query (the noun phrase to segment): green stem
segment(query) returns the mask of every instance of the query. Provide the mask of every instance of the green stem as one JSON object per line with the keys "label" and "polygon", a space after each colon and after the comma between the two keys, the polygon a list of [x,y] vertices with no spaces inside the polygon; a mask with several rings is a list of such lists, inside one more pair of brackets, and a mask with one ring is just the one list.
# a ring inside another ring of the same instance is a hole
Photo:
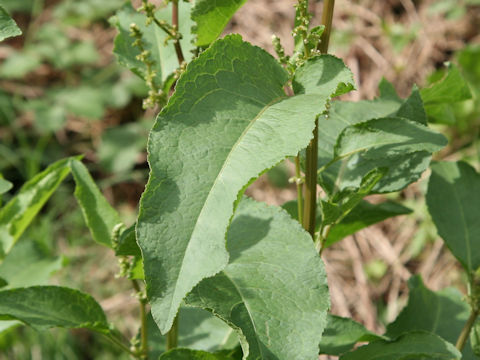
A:
{"label": "green stem", "polygon": [[129,354],[133,357],[137,359],[138,359],[138,354],[133,351],[125,344],[119,339],[115,336],[111,334],[103,334],[106,338],[125,352]]}
{"label": "green stem", "polygon": [[462,330],[456,343],[456,348],[460,351],[462,351],[466,342],[468,338],[473,325],[475,321],[479,314],[479,309],[475,310],[472,309],[472,311],[463,329]]}
{"label": "green stem", "polygon": [[[172,24],[174,28],[177,33],[179,30],[179,25],[178,4],[178,0],[173,0],[172,3]],[[180,42],[180,40],[177,36],[174,41],[174,46],[179,63],[180,67],[185,60],[181,47]]]}
{"label": "green stem", "polygon": [[301,180],[300,163],[300,157],[298,154],[295,158],[295,178],[297,193],[298,216],[298,219],[301,224],[303,224],[303,185]]}
{"label": "green stem", "polygon": [[178,345],[178,322],[179,314],[177,314],[170,330],[167,334],[166,345],[166,350],[168,351],[177,347]]}
{"label": "green stem", "polygon": [[[314,239],[315,230],[317,183],[317,169],[318,147],[318,119],[315,120],[315,128],[313,132],[313,138],[308,146],[306,150],[305,188],[305,196],[304,213],[303,226],[311,235]],[[322,23],[325,27],[318,49],[323,53],[327,53],[332,24],[334,5],[335,0],[324,0],[324,4],[322,18]]]}
{"label": "green stem", "polygon": [[[141,359],[148,359],[148,337],[147,322],[146,301],[143,297],[139,297],[139,301],[140,317],[141,321],[140,334],[141,339],[140,348]],[[131,280],[134,288],[138,295],[141,296],[141,290],[139,285],[136,280]]]}

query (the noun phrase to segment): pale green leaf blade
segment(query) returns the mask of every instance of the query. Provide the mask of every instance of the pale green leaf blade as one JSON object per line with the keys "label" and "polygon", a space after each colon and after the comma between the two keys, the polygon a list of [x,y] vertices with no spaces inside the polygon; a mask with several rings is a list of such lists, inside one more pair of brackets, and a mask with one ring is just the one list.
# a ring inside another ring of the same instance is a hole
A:
{"label": "pale green leaf blade", "polygon": [[344,129],[340,135],[334,148],[334,156],[338,158],[343,158],[354,154],[361,153],[366,159],[374,159],[395,156],[423,151],[431,153],[438,151],[444,147],[447,143],[447,139],[442,135],[428,128],[413,121],[401,118],[384,118],[370,120],[366,122],[350,126]]}
{"label": "pale green leaf blade", "polygon": [[367,201],[361,201],[343,220],[332,228],[326,240],[325,247],[328,247],[348,236],[355,233],[360,230],[369,226],[383,221],[389,218],[396,216],[408,214],[412,212],[412,210],[400,204],[391,201],[387,201],[377,204],[373,204]]}
{"label": "pale green leaf blade", "polygon": [[114,228],[122,223],[118,214],[107,201],[95,183],[85,166],[79,160],[72,160],[71,165],[72,172],[76,185],[75,192],[75,196],[81,208],[85,220],[94,240],[98,243],[112,248],[112,238]]}
{"label": "pale green leaf blade", "polygon": [[70,172],[70,163],[73,158],[68,158],[56,162],[24,184],[17,194],[0,210],[0,259],[6,255],[39,211],[64,179]]}
{"label": "pale green leaf blade", "polygon": [[381,340],[370,343],[340,357],[340,360],[392,360],[421,359],[447,360],[458,359],[461,357],[461,353],[450,343],[447,342],[438,336],[427,332],[410,332],[402,335],[393,341]]}
{"label": "pale green leaf blade", "polygon": [[477,270],[480,264],[480,175],[468,164],[464,162],[437,162],[432,165],[432,173],[430,179],[426,198],[429,211],[440,235],[454,255],[462,264],[467,272],[471,273]]}
{"label": "pale green leaf blade", "polygon": [[211,278],[204,279],[190,294],[186,300],[187,304],[209,309],[216,315],[229,324],[239,333],[244,353],[248,355],[248,359],[267,359],[312,360],[317,359],[319,342],[326,323],[326,312],[329,306],[329,296],[323,264],[315,249],[311,239],[298,223],[282,210],[245,198],[240,204],[228,233],[227,244],[231,259],[224,271]]}
{"label": "pale green leaf blade", "polygon": [[[133,22],[139,27],[143,34],[142,38],[145,50],[149,51],[153,60],[155,61],[154,68],[156,72],[155,83],[160,89],[167,79],[179,66],[172,40],[165,45],[167,34],[155,24],[145,25],[146,17],[143,13],[138,12],[128,3],[121,8],[112,19],[112,22],[119,32],[114,41],[114,52],[117,57],[118,62],[129,69],[138,76],[144,79],[146,74],[146,65],[135,57],[140,54],[139,48],[132,45],[135,39],[130,36],[130,26]],[[191,4],[189,2],[179,1],[179,17],[180,31],[183,37],[180,42],[186,62],[190,61],[193,56],[191,52],[194,47],[192,43],[193,37],[191,31],[192,21],[190,17]],[[158,20],[171,21],[171,4],[160,7],[155,14]]]}
{"label": "pale green leaf blade", "polygon": [[216,40],[220,35],[231,18],[235,13],[247,0],[196,0],[193,9],[192,7],[191,18],[195,24],[192,29],[192,32],[198,36],[195,41],[196,46],[205,47]]}
{"label": "pale green leaf blade", "polygon": [[135,224],[121,232],[120,237],[119,235],[118,243],[115,247],[115,254],[118,256],[132,256],[141,257],[141,252],[136,241],[135,228]]}
{"label": "pale green leaf blade", "polygon": [[[207,311],[199,308],[181,307],[179,311],[179,323],[178,346],[182,348],[188,348],[194,350],[208,351],[212,352],[235,347],[238,343],[237,336],[230,327]],[[166,337],[161,334],[151,315],[149,315],[147,320],[149,348],[149,356],[153,359],[157,359],[166,349]]]}
{"label": "pale green leaf blade", "polygon": [[227,355],[211,353],[205,351],[186,349],[178,348],[180,349],[175,349],[163,354],[158,360],[230,360],[233,358]]}
{"label": "pale green leaf blade", "polygon": [[61,269],[65,260],[61,257],[52,256],[42,245],[29,239],[21,239],[13,248],[4,259],[0,266],[0,276],[7,280],[9,289],[13,288],[47,284],[50,277],[53,273]]}
{"label": "pale green leaf blade", "polygon": [[227,265],[228,255],[225,249],[225,234],[238,197],[247,185],[265,170],[282,161],[285,157],[294,155],[307,145],[312,135],[315,117],[325,109],[325,105],[331,94],[305,94],[287,98],[282,88],[287,80],[287,73],[271,56],[262,50],[242,41],[239,35],[231,35],[215,43],[189,65],[177,84],[175,93],[158,117],[149,138],[149,159],[151,174],[146,190],[142,197],[136,236],[144,257],[145,272],[153,314],[162,332],[168,331],[182,299],[201,279],[215,274]]}
{"label": "pale green leaf blade", "polygon": [[0,177],[0,195],[1,195],[9,191],[13,186],[14,185],[10,182]]}
{"label": "pale green leaf blade", "polygon": [[99,304],[89,295],[70,288],[51,286],[35,286],[31,287],[0,291],[0,316],[4,316],[13,319],[19,320],[32,327],[39,330],[44,330],[52,327],[75,328],[86,328],[104,333],[108,333],[110,329],[103,311]]}
{"label": "pale green leaf blade", "polygon": [[329,314],[327,318],[327,325],[322,336],[322,339],[320,343],[320,354],[336,355],[340,355],[352,349],[357,342],[373,341],[382,339],[386,339],[386,338],[369,331],[361,324],[349,318],[345,318]]}
{"label": "pale green leaf blade", "polygon": [[292,82],[293,89],[295,94],[327,94],[333,97],[347,93],[355,88],[354,84],[353,75],[349,69],[345,65],[343,60],[331,55],[322,55],[311,58],[295,71],[295,75]]}
{"label": "pale green leaf blade", "polygon": [[18,36],[22,34],[22,32],[15,22],[10,16],[5,9],[1,6],[0,7],[0,41],[2,41],[7,38],[12,37]]}
{"label": "pale green leaf blade", "polygon": [[[406,332],[417,330],[427,331],[436,334],[451,343],[455,343],[470,314],[470,309],[467,303],[463,299],[463,295],[456,289],[452,288],[448,288],[435,292],[426,288],[420,276],[415,276],[409,279],[408,284],[410,291],[407,305],[393,322],[387,326],[387,331],[385,335],[391,338],[395,338]],[[463,351],[463,359],[468,360],[473,358],[471,347],[468,342]]]}

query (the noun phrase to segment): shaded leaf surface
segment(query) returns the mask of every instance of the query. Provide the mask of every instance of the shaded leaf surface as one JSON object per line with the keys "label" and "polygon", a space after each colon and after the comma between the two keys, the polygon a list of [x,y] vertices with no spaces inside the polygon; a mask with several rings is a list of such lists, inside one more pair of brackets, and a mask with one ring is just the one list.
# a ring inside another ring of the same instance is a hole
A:
{"label": "shaded leaf surface", "polygon": [[480,264],[480,175],[468,164],[464,162],[438,162],[433,165],[426,198],[429,211],[440,235],[454,255],[462,264],[467,271],[471,273],[478,269]]}
{"label": "shaded leaf surface", "polygon": [[424,359],[433,359],[438,360],[442,359],[449,360],[461,358],[461,355],[455,347],[438,336],[427,332],[411,332],[402,335],[394,341],[380,340],[361,347],[354,351],[341,356],[339,360],[389,360]]}
{"label": "shaded leaf surface", "polygon": [[197,35],[196,41],[196,45],[202,47],[207,46],[218,38],[231,18],[235,13],[247,0],[196,0],[194,7],[192,8],[191,17],[196,24],[192,27],[192,32]]}
{"label": "shaded leaf surface", "polygon": [[1,195],[9,191],[13,186],[14,185],[10,182],[0,177],[0,195]]}
{"label": "shaded leaf surface", "polygon": [[0,7],[0,41],[2,41],[7,38],[21,35],[23,33],[22,32],[15,22],[10,16],[5,9],[1,6]]}
{"label": "shaded leaf surface", "polygon": [[0,276],[8,281],[8,288],[23,287],[37,285],[43,285],[47,283],[52,273],[61,269],[63,262],[63,258],[53,256],[44,248],[40,244],[29,239],[22,239],[8,254],[0,265]]}
{"label": "shaded leaf surface", "polygon": [[0,210],[0,259],[4,257],[10,250],[33,219],[70,171],[70,163],[73,158],[68,158],[59,161],[51,165],[45,170],[35,176],[24,184],[17,194]]}
{"label": "shaded leaf surface", "polygon": [[6,317],[6,319],[17,319],[38,330],[44,330],[52,327],[75,328],[86,328],[105,333],[110,332],[109,327],[104,313],[100,306],[91,296],[69,288],[53,286],[34,286],[32,287],[0,291],[0,316]]}
{"label": "shaded leaf surface", "polygon": [[73,160],[71,163],[72,173],[76,183],[75,196],[81,208],[85,220],[94,240],[98,243],[112,248],[112,236],[114,227],[122,223],[118,214],[107,201],[94,182],[86,167],[79,160]]}
{"label": "shaded leaf surface", "polygon": [[186,300],[188,304],[208,309],[238,331],[244,352],[251,359],[316,359],[318,355],[318,346],[326,321],[326,312],[329,306],[328,291],[323,263],[315,250],[311,239],[298,223],[289,217],[287,213],[277,208],[268,206],[245,198],[240,204],[228,233],[227,244],[231,259],[224,271],[211,278],[204,279],[190,294]]}
{"label": "shaded leaf surface", "polygon": [[[162,332],[168,331],[182,299],[202,279],[215,274],[226,266],[229,257],[225,247],[225,235],[237,198],[246,186],[263,172],[288,156],[293,156],[306,146],[312,136],[315,116],[325,110],[325,103],[339,86],[333,80],[313,93],[286,98],[283,88],[288,76],[285,70],[266,52],[245,42],[237,35],[231,35],[215,43],[190,64],[178,83],[174,94],[159,116],[150,134],[149,147],[150,178],[142,198],[137,229],[137,239],[144,257],[145,273],[153,315]],[[344,68],[339,73],[330,75],[343,80],[348,69]],[[323,74],[311,74],[320,78]]]}
{"label": "shaded leaf surface", "polygon": [[322,336],[322,339],[320,343],[320,354],[340,355],[353,348],[354,345],[358,342],[379,340],[385,338],[369,331],[361,324],[349,318],[345,318],[329,314],[327,318],[327,325]]}
{"label": "shaded leaf surface", "polygon": [[[389,324],[385,335],[391,338],[395,338],[408,331],[421,330],[433,333],[441,337],[451,343],[455,343],[470,314],[470,310],[468,304],[462,299],[463,295],[457,290],[453,288],[449,288],[434,292],[425,287],[420,276],[413,276],[408,282],[410,292],[407,306],[402,311],[393,323]],[[470,345],[468,342],[463,351],[463,359],[474,359]]]}
{"label": "shaded leaf surface", "polygon": [[179,348],[180,349],[175,349],[168,352],[162,355],[158,360],[230,360],[234,358],[223,354],[216,354],[203,351],[187,349],[183,349]]}

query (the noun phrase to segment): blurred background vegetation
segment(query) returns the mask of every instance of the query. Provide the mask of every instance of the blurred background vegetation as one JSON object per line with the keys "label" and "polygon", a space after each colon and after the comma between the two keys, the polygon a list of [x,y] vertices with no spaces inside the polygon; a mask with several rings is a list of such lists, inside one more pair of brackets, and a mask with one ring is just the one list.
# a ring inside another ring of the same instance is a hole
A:
{"label": "blurred background vegetation", "polygon": [[[112,50],[116,32],[113,16],[124,4],[123,0],[0,0],[23,31],[23,36],[10,39],[0,44],[0,176],[13,183],[13,187],[1,200],[5,203],[25,181],[56,160],[73,155],[84,154],[84,160],[108,200],[120,211],[127,224],[132,224],[136,217],[137,205],[148,175],[145,149],[148,133],[158,109],[144,110],[141,103],[148,90],[142,80],[117,64]],[[450,146],[438,156],[450,160],[465,159],[478,167],[480,155],[480,0],[355,0],[337,0],[331,51],[343,58],[354,73],[359,91],[349,94],[346,100],[372,99],[377,93],[377,85],[383,77],[392,82],[401,95],[406,95],[414,84],[424,87],[442,78],[446,71],[445,62],[455,63],[473,93],[472,99],[443,105],[438,111],[439,116],[432,119],[437,127],[449,137]],[[434,290],[461,282],[450,254],[444,251],[423,204],[424,182],[420,182],[395,197],[416,211],[413,216],[397,218],[363,231],[325,252],[334,313],[355,318],[373,330],[381,330],[385,321],[393,319],[405,302],[406,280],[413,273],[420,272],[428,286]],[[44,282],[67,285],[93,294],[108,314],[128,336],[134,336],[137,328],[135,301],[128,281],[114,278],[118,269],[115,257],[94,244],[73,197],[73,183],[68,181],[61,186],[0,268],[0,275],[13,265],[23,269],[18,275],[18,286]],[[120,359],[119,352],[106,342],[83,330],[74,331],[54,330],[40,334],[24,326],[0,331],[0,359]],[[226,32],[239,32],[245,39],[272,51],[270,39],[273,32],[280,36],[287,49],[293,49],[290,34],[294,18],[293,0],[249,0],[231,22]],[[247,190],[250,195],[273,204],[280,204],[295,197],[295,191],[289,181],[291,166],[287,162],[273,169]],[[311,0],[311,9],[318,24],[321,13],[321,1]],[[26,253],[38,262],[22,263]]]}

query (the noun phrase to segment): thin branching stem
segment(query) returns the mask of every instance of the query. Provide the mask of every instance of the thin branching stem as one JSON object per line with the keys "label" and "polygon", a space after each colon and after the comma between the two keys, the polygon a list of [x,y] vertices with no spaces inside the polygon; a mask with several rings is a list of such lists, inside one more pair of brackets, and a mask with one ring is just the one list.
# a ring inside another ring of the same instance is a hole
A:
{"label": "thin branching stem", "polygon": [[140,349],[141,359],[148,359],[148,338],[147,319],[146,304],[146,300],[144,296],[142,296],[142,292],[140,286],[136,280],[131,280],[134,288],[137,294],[139,302],[140,317],[141,321],[140,334]]}
{"label": "thin branching stem", "polygon": [[[179,21],[178,0],[173,0],[172,3],[172,25],[177,33],[179,29]],[[184,63],[185,59],[183,53],[180,42],[180,39],[177,35],[174,40],[174,45],[179,64],[180,66]]]}
{"label": "thin branching stem", "polygon": [[178,345],[178,321],[179,313],[175,318],[171,328],[169,332],[167,333],[166,346],[167,351],[176,348]]}
{"label": "thin branching stem", "polygon": [[466,342],[467,341],[472,328],[479,314],[479,309],[475,310],[472,310],[472,311],[460,334],[458,339],[456,343],[456,348],[460,351],[462,351]]}
{"label": "thin branching stem", "polygon": [[300,157],[298,154],[295,158],[295,179],[297,194],[298,215],[298,219],[301,224],[303,223],[303,184],[301,178],[301,174]]}

